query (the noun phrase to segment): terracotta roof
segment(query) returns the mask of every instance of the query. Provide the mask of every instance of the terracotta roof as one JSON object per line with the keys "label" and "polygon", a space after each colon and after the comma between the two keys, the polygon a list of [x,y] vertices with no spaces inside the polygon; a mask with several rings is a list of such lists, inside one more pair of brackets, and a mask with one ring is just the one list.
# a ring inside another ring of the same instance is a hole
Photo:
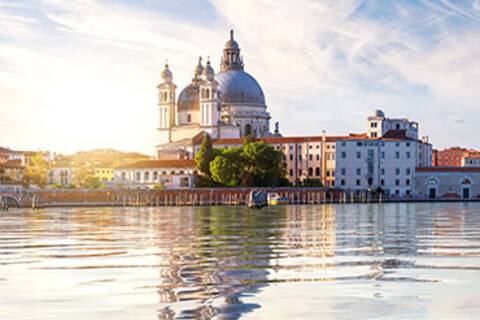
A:
{"label": "terracotta roof", "polygon": [[150,160],[142,161],[116,167],[115,169],[140,169],[161,168],[195,168],[195,161],[190,159],[185,160]]}
{"label": "terracotta roof", "polygon": [[21,163],[21,160],[8,160],[8,161],[1,163],[0,164],[0,168],[18,169],[20,169],[24,168]]}
{"label": "terracotta roof", "polygon": [[466,172],[480,172],[480,167],[426,167],[422,168],[416,168],[416,172]]}
{"label": "terracotta roof", "polygon": [[[264,137],[254,139],[257,141],[262,141],[266,143],[272,144],[293,143],[319,142],[323,140],[323,136],[293,136],[291,137]],[[213,140],[213,144],[221,144],[226,145],[230,144],[235,145],[239,145],[244,144],[245,138],[225,138],[221,139]],[[334,142],[343,138],[345,138],[341,136],[326,136],[326,142]]]}

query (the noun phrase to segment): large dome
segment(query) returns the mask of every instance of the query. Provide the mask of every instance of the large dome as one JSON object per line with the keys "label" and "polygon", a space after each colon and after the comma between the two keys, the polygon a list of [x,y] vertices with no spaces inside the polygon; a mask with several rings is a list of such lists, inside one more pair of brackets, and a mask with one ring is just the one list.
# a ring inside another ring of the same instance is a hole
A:
{"label": "large dome", "polygon": [[226,103],[239,104],[243,103],[250,104],[265,105],[265,99],[263,91],[257,81],[249,74],[241,70],[230,70],[225,72],[221,72],[215,75],[215,79],[219,84],[220,97],[222,103]]}

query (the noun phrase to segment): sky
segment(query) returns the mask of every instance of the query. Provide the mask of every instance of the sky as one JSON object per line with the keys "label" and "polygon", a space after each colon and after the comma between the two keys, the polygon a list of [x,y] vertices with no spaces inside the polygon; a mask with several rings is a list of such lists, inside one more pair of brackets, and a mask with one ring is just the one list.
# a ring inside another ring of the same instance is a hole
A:
{"label": "sky", "polygon": [[229,0],[0,0],[0,146],[21,150],[48,150],[65,153],[96,148],[110,148],[154,154],[157,142],[158,115],[156,86],[160,81],[160,73],[167,59],[179,91],[190,82],[199,56],[210,57],[213,67],[218,70],[223,47],[232,28],[244,55],[245,70],[254,76],[263,88],[273,124],[278,121],[282,135],[319,135],[323,130],[332,135],[365,131],[366,117],[381,108],[389,117],[407,117],[420,123],[421,136],[428,135],[435,148],[458,145],[480,149],[479,129],[480,113],[480,0],[410,0],[396,1],[374,0]]}

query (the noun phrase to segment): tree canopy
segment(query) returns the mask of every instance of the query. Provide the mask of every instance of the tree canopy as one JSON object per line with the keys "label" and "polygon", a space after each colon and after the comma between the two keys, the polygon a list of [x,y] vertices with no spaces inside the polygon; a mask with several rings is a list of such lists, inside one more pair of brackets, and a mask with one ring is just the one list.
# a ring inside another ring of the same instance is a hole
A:
{"label": "tree canopy", "polygon": [[30,186],[34,185],[43,188],[47,185],[48,181],[49,164],[45,159],[43,154],[39,153],[32,156],[30,164],[26,166],[23,175],[23,184],[26,186]]}
{"label": "tree canopy", "polygon": [[[286,173],[283,161],[282,153],[270,145],[250,138],[246,139],[243,147],[225,148],[216,149],[212,152],[213,158],[209,164],[209,169],[211,180],[223,186],[236,187],[240,186],[249,187],[273,187],[286,185],[288,182],[285,177]],[[200,170],[201,161],[196,164]]]}

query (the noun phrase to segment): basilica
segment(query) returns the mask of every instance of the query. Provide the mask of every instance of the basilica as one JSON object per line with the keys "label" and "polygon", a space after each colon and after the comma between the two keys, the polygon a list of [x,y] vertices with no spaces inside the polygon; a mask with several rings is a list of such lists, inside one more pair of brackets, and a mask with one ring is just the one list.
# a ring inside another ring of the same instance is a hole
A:
{"label": "basilica", "polygon": [[159,126],[160,140],[157,146],[157,158],[162,159],[175,159],[188,158],[189,148],[193,139],[207,133],[214,139],[233,138],[238,138],[249,135],[260,137],[272,136],[269,127],[270,116],[267,110],[264,93],[257,81],[249,73],[245,72],[243,58],[240,54],[240,47],[234,39],[233,29],[224,47],[220,67],[220,72],[215,72],[208,59],[204,66],[200,57],[194,72],[192,81],[180,93],[177,98],[176,92],[177,88],[173,81],[173,74],[167,63],[161,74],[162,83],[157,86],[159,97]]}

